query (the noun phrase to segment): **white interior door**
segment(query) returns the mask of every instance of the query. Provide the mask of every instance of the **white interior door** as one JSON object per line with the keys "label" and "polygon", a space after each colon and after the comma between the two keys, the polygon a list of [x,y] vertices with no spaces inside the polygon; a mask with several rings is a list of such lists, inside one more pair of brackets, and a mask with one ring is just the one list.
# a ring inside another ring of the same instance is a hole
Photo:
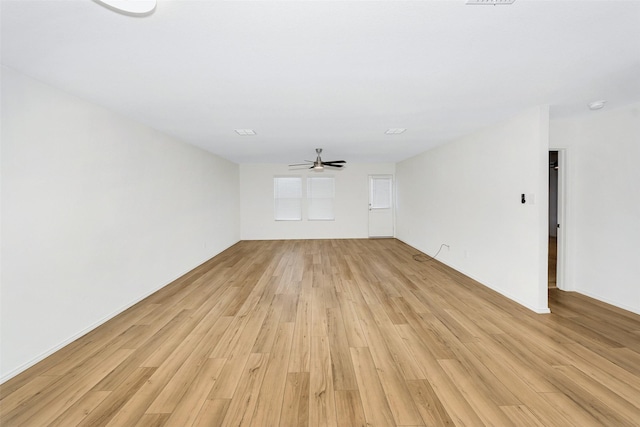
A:
{"label": "white interior door", "polygon": [[369,237],[394,237],[394,224],[393,181],[392,175],[369,175],[369,200],[368,231]]}

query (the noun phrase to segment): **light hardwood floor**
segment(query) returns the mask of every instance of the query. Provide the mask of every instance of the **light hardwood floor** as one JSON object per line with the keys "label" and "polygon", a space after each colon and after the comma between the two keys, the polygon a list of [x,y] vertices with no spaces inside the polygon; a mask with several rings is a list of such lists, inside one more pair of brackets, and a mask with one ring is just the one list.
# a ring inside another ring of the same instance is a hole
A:
{"label": "light hardwood floor", "polygon": [[435,261],[419,262],[414,259],[415,250],[396,240],[243,241],[5,384],[0,389],[2,426],[349,426],[627,426],[640,425],[640,317],[583,296],[550,290],[552,315],[537,315]]}
{"label": "light hardwood floor", "polygon": [[548,242],[548,288],[556,288],[557,286],[557,238],[549,235]]}

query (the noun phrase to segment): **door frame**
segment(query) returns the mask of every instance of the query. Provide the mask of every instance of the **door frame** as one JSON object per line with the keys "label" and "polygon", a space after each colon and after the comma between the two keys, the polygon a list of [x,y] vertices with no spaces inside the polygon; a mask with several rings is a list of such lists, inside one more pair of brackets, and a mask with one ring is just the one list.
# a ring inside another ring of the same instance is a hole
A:
{"label": "door frame", "polygon": [[567,231],[567,211],[566,207],[567,203],[567,150],[563,148],[550,148],[549,151],[558,151],[558,174],[557,209],[557,219],[559,226],[557,230],[557,249],[556,272],[556,285],[558,289],[566,291],[570,290],[567,282],[566,271]]}

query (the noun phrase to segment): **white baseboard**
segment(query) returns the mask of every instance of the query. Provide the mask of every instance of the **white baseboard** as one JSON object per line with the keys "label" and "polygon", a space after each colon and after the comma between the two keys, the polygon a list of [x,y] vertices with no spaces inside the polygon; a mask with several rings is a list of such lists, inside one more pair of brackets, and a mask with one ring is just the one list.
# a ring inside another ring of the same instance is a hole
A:
{"label": "white baseboard", "polygon": [[[442,263],[455,270],[463,274],[482,285],[497,292],[502,295],[526,308],[538,314],[547,314],[551,313],[549,307],[535,307],[528,304],[520,300],[502,289],[488,284],[470,274],[469,274],[462,269],[454,265],[455,264],[448,263],[438,258],[437,261]],[[397,239],[404,243],[430,256],[434,256],[400,239]]]}
{"label": "white baseboard", "polygon": [[216,253],[199,262],[193,267],[183,272],[159,287],[144,294],[138,297],[99,320],[44,352],[34,358],[12,370],[7,373],[3,373],[0,377],[0,384],[2,384],[15,376],[19,374],[43,360],[47,357],[90,332],[126,310],[141,301],[173,282],[212,258],[239,242],[237,241]]}
{"label": "white baseboard", "polygon": [[504,290],[486,283],[470,274],[469,274],[462,269],[458,268],[454,265],[445,262],[441,260],[438,261],[465,275],[473,280],[490,289],[502,295],[524,307],[538,314],[547,314],[551,313],[549,307],[538,307],[532,306],[516,297]]}
{"label": "white baseboard", "polygon": [[640,308],[636,307],[629,306],[602,296],[595,293],[590,292],[580,289],[575,289],[568,292],[575,292],[589,297],[616,307],[630,312],[636,314],[640,315]]}
{"label": "white baseboard", "polygon": [[75,334],[27,362],[0,377],[0,384],[1,384],[33,366],[39,362],[95,329],[139,302],[168,285],[168,283],[154,290],[151,291],[137,298],[133,302],[129,303],[109,314]]}

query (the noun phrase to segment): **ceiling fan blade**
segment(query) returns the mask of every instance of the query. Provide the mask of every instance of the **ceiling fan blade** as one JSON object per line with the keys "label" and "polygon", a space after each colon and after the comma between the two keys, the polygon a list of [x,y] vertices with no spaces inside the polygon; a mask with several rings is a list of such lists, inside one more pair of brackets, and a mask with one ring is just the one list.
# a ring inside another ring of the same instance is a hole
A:
{"label": "ceiling fan blade", "polygon": [[301,167],[305,168],[308,166],[310,170],[321,171],[324,167],[328,167],[338,169],[343,168],[347,162],[343,160],[322,161],[321,157],[322,149],[316,149],[317,157],[315,161],[307,160],[303,160],[307,163],[290,164],[289,167],[294,167],[292,168]]}

